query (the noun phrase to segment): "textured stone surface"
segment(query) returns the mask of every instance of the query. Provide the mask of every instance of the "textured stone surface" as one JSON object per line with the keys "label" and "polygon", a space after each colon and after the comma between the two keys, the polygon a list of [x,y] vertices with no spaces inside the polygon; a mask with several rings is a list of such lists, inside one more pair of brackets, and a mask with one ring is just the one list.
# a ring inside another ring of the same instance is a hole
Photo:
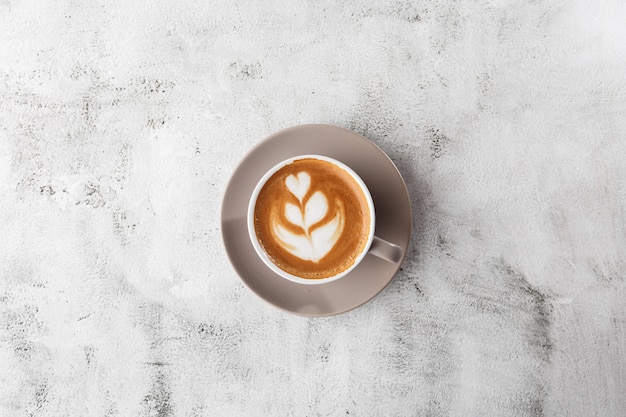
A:
{"label": "textured stone surface", "polygon": [[[622,1],[456,1],[270,2],[0,0],[0,415],[7,416],[288,416],[473,416],[624,415],[626,408],[626,141],[626,9]],[[276,311],[244,287],[225,258],[219,223],[220,204],[230,173],[255,143],[276,130],[304,123],[330,123],[363,133],[388,153],[404,176],[412,198],[414,221],[413,243],[400,273],[378,297],[355,311],[331,318],[307,319]]]}

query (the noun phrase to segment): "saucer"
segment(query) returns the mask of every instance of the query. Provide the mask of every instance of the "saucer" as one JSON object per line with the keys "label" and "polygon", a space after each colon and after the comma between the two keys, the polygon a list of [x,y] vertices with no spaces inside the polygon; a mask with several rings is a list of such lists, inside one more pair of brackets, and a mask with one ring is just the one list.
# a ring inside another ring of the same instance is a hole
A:
{"label": "saucer", "polygon": [[[224,195],[221,220],[223,241],[230,261],[243,282],[256,294],[274,306],[290,313],[305,316],[329,316],[346,312],[360,306],[373,298],[390,282],[400,267],[409,245],[412,221],[409,195],[405,184],[395,165],[383,151],[363,136],[345,129],[328,125],[302,125],[280,131],[266,138],[250,151],[233,173]],[[353,271],[341,279],[320,285],[307,285],[295,283],[281,277],[268,268],[257,255],[249,238],[246,219],[248,202],[257,183],[264,173],[281,161],[300,154],[315,154],[324,155],[341,161],[352,168],[366,183],[372,196],[376,212],[376,236],[400,246],[403,253],[399,261],[394,263],[383,260],[373,255],[367,255]]]}

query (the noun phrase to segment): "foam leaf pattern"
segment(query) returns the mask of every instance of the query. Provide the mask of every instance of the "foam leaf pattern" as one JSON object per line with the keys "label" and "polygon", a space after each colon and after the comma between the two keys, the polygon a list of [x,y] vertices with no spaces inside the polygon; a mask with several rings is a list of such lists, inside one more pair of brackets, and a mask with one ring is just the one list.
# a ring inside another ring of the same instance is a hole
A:
{"label": "foam leaf pattern", "polygon": [[292,224],[301,228],[303,233],[294,233],[282,224],[278,223],[273,224],[274,234],[285,250],[302,259],[317,262],[329,253],[338,240],[344,225],[344,215],[341,203],[337,201],[337,211],[330,221],[322,225],[318,224],[327,216],[329,209],[328,199],[322,191],[317,191],[305,200],[311,186],[311,176],[305,172],[301,172],[296,175],[290,175],[285,182],[288,190],[300,201],[300,207],[291,203],[286,203],[284,209],[285,218]]}
{"label": "foam leaf pattern", "polygon": [[328,203],[326,199],[321,191],[316,191],[310,198],[307,202],[305,206],[304,213],[304,229],[308,231],[313,225],[322,220],[328,211]]}
{"label": "foam leaf pattern", "polygon": [[311,232],[310,236],[313,250],[313,255],[310,259],[316,262],[325,256],[334,246],[340,236],[343,229],[342,212],[338,211],[331,221]]}
{"label": "foam leaf pattern", "polygon": [[295,205],[290,203],[286,203],[285,210],[285,215],[288,220],[293,224],[300,227],[304,230],[306,230],[305,224],[305,220],[304,220],[302,211],[299,207]]}
{"label": "foam leaf pattern", "polygon": [[293,255],[304,260],[313,260],[314,256],[314,252],[311,240],[305,234],[299,235],[293,233],[280,224],[274,224],[274,234],[281,243],[284,249],[285,249]]}

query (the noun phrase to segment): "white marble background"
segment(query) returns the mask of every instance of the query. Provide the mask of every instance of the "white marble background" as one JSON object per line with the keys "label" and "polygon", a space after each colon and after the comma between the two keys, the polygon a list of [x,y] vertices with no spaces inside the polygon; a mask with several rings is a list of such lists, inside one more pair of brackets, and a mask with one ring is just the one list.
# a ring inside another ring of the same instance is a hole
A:
{"label": "white marble background", "polygon": [[[0,416],[625,416],[626,412],[626,5],[622,0],[454,1],[156,1],[0,0]],[[226,258],[220,231],[220,205],[229,176],[251,147],[276,130],[304,123],[327,123],[349,128],[367,136],[389,154],[405,177],[412,198],[414,221],[412,243],[401,272],[379,296],[358,310],[331,318],[309,319],[281,313],[254,295],[240,282]]]}

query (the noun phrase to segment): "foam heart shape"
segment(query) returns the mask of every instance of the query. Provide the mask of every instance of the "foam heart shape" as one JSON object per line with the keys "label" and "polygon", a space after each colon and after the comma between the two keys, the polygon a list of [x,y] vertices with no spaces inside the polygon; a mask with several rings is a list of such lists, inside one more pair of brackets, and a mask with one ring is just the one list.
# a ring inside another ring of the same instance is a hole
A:
{"label": "foam heart shape", "polygon": [[301,204],[304,197],[308,191],[310,187],[311,182],[311,178],[309,174],[305,172],[301,172],[296,175],[298,176],[290,175],[286,178],[286,185],[290,192],[297,197]]}

